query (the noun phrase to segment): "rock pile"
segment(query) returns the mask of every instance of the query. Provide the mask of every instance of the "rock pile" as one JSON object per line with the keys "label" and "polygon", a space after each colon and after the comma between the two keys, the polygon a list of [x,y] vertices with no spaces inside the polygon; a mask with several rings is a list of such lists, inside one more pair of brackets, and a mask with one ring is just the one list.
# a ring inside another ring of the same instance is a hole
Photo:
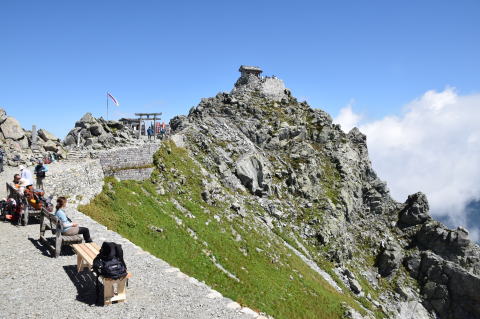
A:
{"label": "rock pile", "polygon": [[264,212],[256,212],[268,226],[280,233],[292,233],[334,264],[340,279],[357,295],[361,295],[362,287],[366,282],[378,295],[378,299],[368,294],[367,300],[393,318],[403,318],[404,314],[414,314],[419,318],[480,318],[480,301],[474,291],[480,279],[480,247],[469,240],[466,229],[450,230],[430,217],[427,197],[421,193],[412,194],[403,204],[392,200],[385,183],[379,179],[373,170],[369,159],[365,135],[355,128],[346,135],[328,114],[294,98],[278,78],[260,77],[258,72],[254,74],[243,73],[232,91],[204,99],[185,116],[174,117],[170,123],[176,144],[186,148],[207,172],[202,197],[206,202],[229,202],[233,213],[241,212],[244,216],[250,209],[242,203],[255,199]]}
{"label": "rock pile", "polygon": [[86,113],[80,120],[75,123],[75,127],[69,132],[64,141],[64,145],[68,148],[81,147],[79,148],[98,150],[112,148],[116,146],[124,146],[137,144],[142,140],[138,140],[134,131],[117,121],[107,121],[102,118],[94,118],[91,113]]}
{"label": "rock pile", "polygon": [[23,129],[20,124],[15,118],[7,116],[5,110],[0,108],[0,142],[5,154],[4,163],[10,166],[17,166],[21,164],[33,164],[39,159],[43,159],[53,153],[61,158],[65,158],[66,153],[59,139],[51,133],[44,129],[41,129],[35,132]]}

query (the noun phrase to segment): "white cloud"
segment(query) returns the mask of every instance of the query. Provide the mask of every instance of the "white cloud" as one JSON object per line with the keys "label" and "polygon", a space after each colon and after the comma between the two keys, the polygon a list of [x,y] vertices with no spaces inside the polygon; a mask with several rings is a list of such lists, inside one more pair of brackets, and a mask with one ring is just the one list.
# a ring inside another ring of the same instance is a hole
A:
{"label": "white cloud", "polygon": [[[389,116],[377,121],[362,123],[358,128],[366,134],[370,156],[375,170],[382,179],[387,181],[393,197],[397,200],[403,202],[409,194],[419,191],[426,193],[429,201],[432,215],[447,216],[454,225],[467,225],[465,206],[469,201],[480,199],[480,94],[468,95],[460,95],[452,88],[446,88],[443,92],[430,91],[406,105],[400,116]],[[354,113],[350,105],[340,111],[340,116],[336,119],[341,125],[343,120],[349,125],[341,126],[349,129],[358,124],[360,117]],[[478,240],[480,231],[471,227],[471,238]]]}
{"label": "white cloud", "polygon": [[361,120],[362,116],[354,113],[352,109],[352,105],[354,104],[354,100],[351,100],[348,105],[340,110],[340,114],[334,119],[334,122],[341,125],[342,129],[347,132],[357,125],[357,123]]}

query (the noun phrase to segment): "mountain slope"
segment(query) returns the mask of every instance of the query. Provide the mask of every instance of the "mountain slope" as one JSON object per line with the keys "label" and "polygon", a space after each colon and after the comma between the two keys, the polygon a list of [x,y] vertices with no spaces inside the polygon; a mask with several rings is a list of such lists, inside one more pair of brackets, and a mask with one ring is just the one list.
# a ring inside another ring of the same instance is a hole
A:
{"label": "mountain slope", "polygon": [[[108,181],[103,192],[84,211],[192,275],[205,281],[229,296],[278,318],[336,318],[355,311],[346,308],[355,308],[367,317],[416,318],[480,318],[480,301],[474,289],[480,284],[480,248],[468,240],[465,229],[450,230],[429,217],[427,198],[421,193],[411,195],[404,204],[395,202],[390,196],[385,183],[378,179],[369,162],[365,136],[355,129],[346,134],[321,110],[313,109],[305,102],[298,102],[277,78],[265,78],[243,72],[231,93],[220,93],[213,98],[203,99],[188,115],[174,118],[170,123],[175,135],[158,152],[155,159],[156,169],[150,181],[140,183]],[[316,271],[316,265],[328,274]],[[331,278],[337,283],[332,285],[327,283]],[[340,294],[333,286],[339,286]]]}

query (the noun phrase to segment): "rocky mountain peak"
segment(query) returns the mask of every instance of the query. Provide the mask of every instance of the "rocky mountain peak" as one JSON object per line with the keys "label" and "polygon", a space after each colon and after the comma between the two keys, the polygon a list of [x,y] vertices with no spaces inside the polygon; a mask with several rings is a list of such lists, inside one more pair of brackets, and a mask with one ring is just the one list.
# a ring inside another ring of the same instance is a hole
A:
{"label": "rocky mountain peak", "polygon": [[[310,107],[307,102],[299,102],[277,77],[261,77],[261,68],[241,66],[241,75],[230,93],[219,93],[215,97],[205,98],[185,116],[172,118],[173,140],[180,146],[187,148],[192,157],[200,163],[214,183],[205,181],[202,198],[210,203],[218,201],[231,201],[235,211],[244,212],[248,210],[244,203],[253,201],[264,210],[260,217],[268,227],[284,233],[293,233],[322,256],[336,265],[335,271],[347,286],[352,286],[351,278],[344,275],[351,268],[373,287],[380,287],[381,277],[388,281],[394,280],[398,290],[410,298],[418,300],[423,306],[425,316],[434,318],[434,312],[442,318],[480,318],[480,309],[459,310],[455,303],[461,296],[455,283],[443,280],[432,272],[435,266],[448,277],[454,274],[463,280],[474,277],[476,282],[480,281],[480,247],[467,239],[468,233],[463,230],[451,230],[430,218],[427,197],[421,193],[412,194],[403,204],[391,199],[386,183],[380,180],[370,164],[365,136],[356,127],[347,134],[332,122],[331,116],[321,110]],[[396,308],[401,302],[396,291],[388,289],[382,292],[384,306]],[[466,292],[469,302],[480,304],[469,287]],[[417,281],[420,292],[411,283],[412,278]],[[352,291],[357,294],[361,293],[356,284]],[[435,291],[445,291],[440,297]]]}

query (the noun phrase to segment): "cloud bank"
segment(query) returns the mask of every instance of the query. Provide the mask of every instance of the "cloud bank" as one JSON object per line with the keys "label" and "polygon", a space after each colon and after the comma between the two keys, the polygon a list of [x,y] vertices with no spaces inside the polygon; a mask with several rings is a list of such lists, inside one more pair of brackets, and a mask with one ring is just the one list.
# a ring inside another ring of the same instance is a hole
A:
{"label": "cloud bank", "polygon": [[361,116],[353,112],[351,104],[344,107],[334,121],[342,126],[343,130],[348,131],[356,125],[366,135],[371,161],[381,179],[386,180],[392,195],[397,200],[403,202],[409,194],[419,191],[426,193],[429,201],[432,215],[443,218],[453,225],[463,225],[469,227],[471,239],[479,240],[480,225],[468,225],[466,208],[469,203],[480,200],[480,94],[459,95],[454,88],[446,88],[443,92],[429,91],[406,105],[400,116],[388,116],[380,120],[361,123]]}

